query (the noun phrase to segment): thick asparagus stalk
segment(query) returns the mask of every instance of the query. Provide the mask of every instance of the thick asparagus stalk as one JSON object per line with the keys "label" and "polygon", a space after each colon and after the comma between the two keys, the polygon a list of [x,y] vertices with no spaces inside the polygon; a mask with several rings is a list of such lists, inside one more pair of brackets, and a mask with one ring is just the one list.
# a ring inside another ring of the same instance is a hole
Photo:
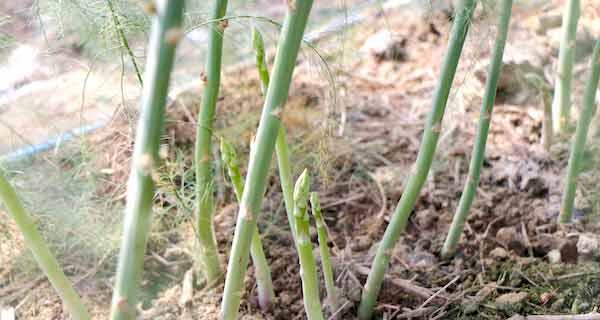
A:
{"label": "thick asparagus stalk", "polygon": [[273,78],[269,85],[255,141],[252,148],[247,177],[241,202],[226,277],[224,294],[221,309],[221,318],[225,320],[236,320],[242,294],[243,281],[247,268],[250,243],[256,224],[266,186],[266,180],[277,137],[280,131],[280,120],[281,108],[287,98],[292,76],[303,35],[313,1],[309,0],[297,0],[288,2],[288,10],[283,27],[275,60],[273,72]]}
{"label": "thick asparagus stalk", "polygon": [[153,20],[150,39],[141,104],[141,111],[136,134],[132,166],[128,184],[124,225],[124,234],[122,239],[115,285],[113,294],[110,318],[114,320],[134,319],[136,313],[138,286],[143,265],[147,239],[149,233],[154,193],[154,185],[153,176],[159,159],[158,154],[163,127],[165,106],[176,45],[182,34],[181,24],[184,6],[184,0],[161,0],[156,2],[156,14]]}
{"label": "thick asparagus stalk", "polygon": [[[293,193],[292,170],[290,160],[289,147],[286,140],[286,136],[285,127],[281,124],[279,133],[277,137],[275,149],[279,167],[280,181],[288,220],[294,239],[295,233],[293,211]],[[269,84],[270,78],[265,56],[264,42],[261,34],[256,28],[252,28],[252,44],[255,51],[256,64],[261,84],[261,89],[265,95]]]}
{"label": "thick asparagus stalk", "polygon": [[559,56],[558,70],[557,70],[552,111],[553,109],[553,126],[555,133],[565,133],[570,119],[571,97],[571,91],[576,43],[576,34],[578,21],[580,14],[580,0],[568,0],[563,16],[562,25],[562,32]]}
{"label": "thick asparagus stalk", "polygon": [[295,184],[294,195],[294,212],[296,235],[296,243],[300,264],[304,306],[308,320],[322,320],[323,318],[319,295],[319,286],[315,259],[313,255],[313,249],[309,232],[309,217],[307,213],[307,204],[310,186],[310,179],[306,168]]}
{"label": "thick asparagus stalk", "polygon": [[441,253],[442,257],[448,258],[455,253],[461,235],[464,229],[464,224],[475,196],[480,177],[480,171],[483,164],[487,139],[496,95],[498,80],[501,72],[504,50],[507,38],[512,7],[513,0],[501,0],[499,4],[500,6],[500,12],[498,29],[487,81],[480,113],[478,131],[472,153],[468,177],[451,225],[449,230]]}
{"label": "thick asparagus stalk", "polygon": [[391,252],[405,227],[409,216],[414,207],[417,198],[429,172],[439,137],[445,108],[458,63],[469,27],[472,14],[476,5],[475,0],[460,0],[457,7],[449,41],[449,47],[442,68],[442,73],[434,97],[432,109],[428,117],[420,148],[414,169],[407,182],[399,202],[381,241],[363,292],[359,309],[359,319],[364,320],[370,319],[391,257]]}
{"label": "thick asparagus stalk", "polygon": [[39,266],[46,275],[54,288],[60,296],[66,308],[73,318],[79,320],[86,320],[91,318],[87,310],[70,282],[61,269],[57,261],[47,246],[45,241],[40,234],[31,218],[23,206],[17,194],[4,176],[0,169],[0,202],[4,203],[9,215],[15,222],[24,239],[27,248],[31,250],[35,259]]}
{"label": "thick asparagus stalk", "polygon": [[212,145],[213,123],[220,85],[222,52],[223,44],[223,33],[227,25],[227,20],[219,20],[225,15],[228,1],[224,0],[214,0],[211,18],[218,21],[209,24],[209,33],[207,57],[205,69],[206,80],[199,111],[199,118],[197,124],[195,147],[196,198],[197,222],[196,228],[200,247],[199,260],[203,267],[208,286],[216,284],[221,279],[222,269],[220,264],[213,222],[214,210],[214,183],[211,153]]}
{"label": "thick asparagus stalk", "polygon": [[591,62],[590,73],[587,83],[585,92],[583,109],[578,122],[567,169],[567,174],[559,219],[559,223],[567,223],[571,222],[575,196],[576,192],[576,185],[579,172],[581,168],[582,159],[589,127],[596,110],[596,102],[595,102],[600,76],[600,39],[596,44]]}
{"label": "thick asparagus stalk", "polygon": [[321,258],[321,264],[328,298],[328,302],[332,313],[336,311],[338,307],[337,294],[337,290],[335,285],[333,269],[330,257],[330,253],[328,245],[327,227],[322,216],[319,198],[317,192],[311,192],[310,198],[312,213],[315,219],[319,244],[319,250]]}
{"label": "thick asparagus stalk", "polygon": [[[254,232],[250,249],[251,256],[255,267],[255,274],[257,286],[259,304],[262,310],[269,310],[275,298],[275,296],[270,269],[262,245],[259,232],[257,227]],[[227,168],[228,174],[234,187],[235,193],[238,203],[240,203],[243,191],[244,182],[239,169],[235,147],[224,139],[221,139],[220,147],[222,159]]]}

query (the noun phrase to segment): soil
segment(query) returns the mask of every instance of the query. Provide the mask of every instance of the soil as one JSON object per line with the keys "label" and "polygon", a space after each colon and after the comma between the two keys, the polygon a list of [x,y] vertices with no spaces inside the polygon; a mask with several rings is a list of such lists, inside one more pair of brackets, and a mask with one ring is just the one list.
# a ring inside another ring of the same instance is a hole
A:
{"label": "soil", "polygon": [[[568,149],[567,139],[557,138],[551,150],[544,150],[541,143],[543,114],[536,92],[517,80],[519,70],[546,74],[556,60],[554,46],[537,18],[558,14],[561,1],[539,8],[518,7],[514,14],[507,51],[506,69],[495,106],[481,180],[457,255],[452,259],[444,260],[438,256],[466,179],[483,87],[495,15],[482,10],[477,12],[448,105],[435,161],[403,236],[395,248],[377,308],[378,319],[504,319],[516,314],[588,313],[600,306],[600,276],[594,250],[584,252],[581,239],[591,239],[588,247],[600,246],[594,236],[599,230],[596,193],[584,191],[593,189],[598,173],[594,168],[588,168],[582,177],[575,224],[556,226]],[[295,176],[307,166],[315,179],[312,188],[319,192],[328,229],[337,285],[342,296],[339,309],[326,311],[342,319],[354,319],[361,291],[375,252],[415,160],[451,23],[446,11],[417,13],[394,10],[383,15],[376,11],[357,28],[350,29],[345,52],[326,47],[335,44],[336,38],[322,39],[323,51],[337,57],[328,67],[336,81],[333,89],[326,73],[315,66],[314,52],[308,50],[301,55],[284,115],[284,122],[291,139]],[[174,186],[193,188],[189,174],[199,88],[192,87],[171,96],[164,144],[169,147],[156,205],[173,214],[158,216],[154,229],[161,237],[151,237],[142,289],[149,290],[155,281],[162,281],[164,290],[141,305],[141,319],[218,319],[221,287],[206,290],[192,260],[194,232],[189,223],[190,211],[174,223],[185,207],[172,191]],[[277,299],[272,310],[264,311],[258,308],[252,265],[250,265],[241,309],[242,319],[304,319],[298,261],[285,217],[276,170],[272,170],[259,227],[272,272]],[[245,164],[262,103],[256,72],[251,65],[225,71],[214,135],[234,141]],[[93,167],[104,171],[97,194],[122,202],[132,143],[132,122],[136,112],[121,108],[107,128],[85,141],[94,148]],[[218,242],[224,261],[232,238],[237,210],[232,190],[218,173],[216,228]],[[47,302],[29,299],[19,313],[26,319],[65,318],[56,297]],[[105,317],[110,297],[110,280],[100,287],[82,281],[77,288],[85,294],[88,289],[98,290],[85,301],[94,305],[98,319]],[[380,52],[367,47],[359,54],[348,48],[358,48],[381,30],[387,30],[394,40]],[[24,298],[19,286],[12,280],[0,282],[1,303],[11,304]],[[182,302],[182,289],[191,282],[195,285],[193,297]],[[593,18],[586,14],[581,24],[596,33]],[[50,287],[42,278],[31,285],[47,293]],[[576,78],[577,88],[587,73],[580,72]],[[584,72],[587,59],[580,60],[577,67]],[[600,11],[589,4],[591,16]],[[184,274],[192,269],[195,280]],[[597,161],[595,154],[590,154],[591,164]],[[575,89],[574,96],[580,97],[581,89]],[[533,50],[519,50],[530,45]]]}

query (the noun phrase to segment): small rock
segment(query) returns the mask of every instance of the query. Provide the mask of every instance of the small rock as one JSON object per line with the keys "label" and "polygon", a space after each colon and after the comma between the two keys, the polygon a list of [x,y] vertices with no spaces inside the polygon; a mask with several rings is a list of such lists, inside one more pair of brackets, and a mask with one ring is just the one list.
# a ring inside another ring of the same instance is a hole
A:
{"label": "small rock", "polygon": [[496,240],[500,243],[506,247],[508,247],[509,243],[514,239],[518,237],[518,235],[515,227],[503,227],[498,230],[496,234]]}
{"label": "small rock", "polygon": [[509,253],[503,248],[501,247],[497,247],[490,252],[490,256],[498,260],[503,260],[508,258],[509,257]]}
{"label": "small rock", "polygon": [[525,300],[528,296],[529,295],[525,292],[514,292],[510,293],[504,294],[496,298],[495,303],[496,305],[501,306],[510,306],[518,304],[520,304],[525,301]]}
{"label": "small rock", "polygon": [[555,249],[548,252],[547,256],[549,263],[554,264],[559,264],[561,261],[561,253],[559,250]]}
{"label": "small rock", "polygon": [[577,247],[577,251],[581,257],[588,258],[592,258],[600,255],[600,238],[593,234],[589,233],[580,234],[576,247]]}
{"label": "small rock", "polygon": [[558,299],[554,302],[551,305],[551,310],[557,311],[561,311],[564,305],[565,301],[565,299],[563,298],[559,298],[561,299]]}
{"label": "small rock", "polygon": [[360,50],[367,53],[371,54],[376,60],[381,61],[385,60],[404,61],[407,55],[406,50],[406,38],[395,36],[388,30],[383,30],[378,32],[367,39]]}

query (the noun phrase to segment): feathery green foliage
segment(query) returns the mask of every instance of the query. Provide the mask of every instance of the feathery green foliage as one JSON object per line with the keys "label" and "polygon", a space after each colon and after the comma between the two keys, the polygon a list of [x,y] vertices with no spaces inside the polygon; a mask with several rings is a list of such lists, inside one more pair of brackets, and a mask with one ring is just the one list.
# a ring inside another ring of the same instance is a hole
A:
{"label": "feathery green foliage", "polygon": [[294,68],[313,0],[296,0],[288,3],[288,9],[279,42],[273,70],[273,78],[269,84],[257,133],[251,152],[251,156],[249,161],[248,172],[236,225],[226,277],[225,286],[221,308],[221,320],[235,320],[238,314],[243,285],[243,280],[247,269],[251,239],[255,228],[266,186],[266,181],[277,137],[280,132],[280,117],[281,109],[287,98]]}
{"label": "feathery green foliage", "polygon": [[52,285],[60,296],[66,308],[73,318],[79,320],[86,320],[91,318],[81,299],[66,276],[61,269],[56,259],[47,246],[45,241],[40,234],[36,226],[19,199],[17,194],[5,177],[1,169],[0,172],[0,203],[4,203],[9,215],[15,222],[25,241],[26,246],[31,250],[36,261],[48,278]]}
{"label": "feathery green foliage", "polygon": [[365,286],[363,292],[359,309],[359,319],[364,320],[371,319],[378,295],[391,258],[391,252],[404,229],[410,214],[414,207],[417,198],[429,172],[441,130],[442,121],[447,101],[467,33],[476,4],[475,0],[460,0],[457,5],[447,53],[443,64],[440,79],[434,97],[432,109],[428,117],[420,148],[414,168],[403,190],[402,196],[380,243]]}
{"label": "feathery green foliage", "polygon": [[591,121],[596,111],[596,97],[600,75],[600,39],[595,46],[590,65],[590,72],[584,95],[583,109],[579,118],[573,142],[568,164],[567,173],[559,218],[559,223],[568,223],[572,221],[572,216],[576,191],[577,180],[581,166],[585,144]]}
{"label": "feathery green foliage", "polygon": [[496,96],[498,80],[501,72],[504,50],[508,34],[509,25],[513,1],[511,0],[501,0],[499,3],[500,9],[499,24],[490,66],[480,113],[478,129],[472,153],[468,176],[455,214],[441,253],[442,257],[448,258],[454,254],[458,245],[460,238],[464,229],[464,225],[475,196],[480,177],[480,171],[483,164],[487,139]]}
{"label": "feathery green foliage", "polygon": [[[196,135],[194,161],[196,173],[196,207],[197,221],[196,226],[200,248],[199,257],[208,285],[215,285],[221,278],[222,274],[213,224],[214,208],[214,197],[213,193],[214,183],[211,152],[212,152],[213,125],[220,84],[223,43],[223,34],[227,25],[227,20],[222,20],[210,23],[207,58],[205,69],[205,75],[206,79],[199,110]],[[214,0],[211,18],[216,20],[225,16],[228,0]]]}
{"label": "feathery green foliage", "polygon": [[[259,304],[262,310],[269,310],[275,298],[275,294],[272,281],[271,272],[262,245],[259,232],[257,227],[252,238],[250,251],[255,270],[255,275],[257,286]],[[221,157],[227,169],[231,181],[234,187],[235,194],[239,204],[243,193],[243,187],[244,183],[240,171],[237,159],[237,154],[234,146],[224,139],[221,139],[220,145]]]}
{"label": "feathery green foliage", "polygon": [[154,194],[154,186],[155,172],[159,159],[158,153],[163,129],[164,113],[171,72],[173,64],[176,46],[182,35],[181,25],[184,7],[184,1],[161,0],[156,2],[156,12],[153,21],[146,65],[145,80],[141,101],[141,111],[135,139],[134,153],[132,159],[132,167],[128,183],[123,236],[121,246],[115,286],[113,294],[110,319],[115,320],[135,319],[136,315],[138,287],[144,260],[146,245],[151,222],[151,217]]}

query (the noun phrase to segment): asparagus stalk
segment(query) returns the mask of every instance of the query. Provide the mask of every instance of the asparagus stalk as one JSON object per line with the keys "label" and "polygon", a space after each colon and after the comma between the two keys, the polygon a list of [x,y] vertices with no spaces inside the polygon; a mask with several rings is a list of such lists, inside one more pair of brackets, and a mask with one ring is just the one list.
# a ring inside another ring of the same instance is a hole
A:
{"label": "asparagus stalk", "polygon": [[565,189],[563,195],[561,209],[559,217],[559,223],[567,223],[571,222],[576,190],[576,184],[582,161],[584,149],[589,127],[596,110],[595,100],[600,76],[600,39],[595,45],[590,68],[590,74],[587,83],[584,98],[583,110],[579,118],[568,164]]}
{"label": "asparagus stalk", "polygon": [[553,126],[555,133],[565,133],[570,118],[571,98],[571,91],[574,61],[576,45],[576,33],[578,21],[580,14],[580,0],[568,0],[563,17],[562,24],[562,32],[559,56],[558,70],[557,70],[552,111],[553,109]]}
{"label": "asparagus stalk", "polygon": [[60,296],[67,309],[74,319],[81,320],[91,319],[90,315],[76,292],[70,282],[61,269],[57,261],[47,246],[45,241],[40,234],[31,218],[22,204],[17,194],[0,170],[0,201],[4,203],[9,215],[15,222],[24,238],[25,244],[31,251],[37,263],[48,278],[52,285]]}
{"label": "asparagus stalk", "polygon": [[159,159],[158,154],[164,119],[164,112],[171,71],[173,64],[176,45],[182,34],[181,24],[184,6],[184,0],[161,0],[156,2],[156,15],[153,20],[147,59],[144,85],[142,95],[140,116],[137,128],[131,172],[128,183],[124,225],[124,234],[122,240],[116,277],[116,282],[113,294],[110,320],[134,319],[136,313],[138,286],[143,265],[146,245],[150,227],[154,190],[153,176]]}
{"label": "asparagus stalk", "polygon": [[212,10],[211,19],[218,20],[209,24],[208,50],[206,63],[205,86],[202,96],[197,125],[194,162],[195,161],[197,212],[197,231],[200,248],[199,260],[203,267],[203,271],[208,285],[214,285],[220,280],[222,275],[213,223],[214,207],[214,196],[213,192],[214,182],[211,157],[213,125],[214,117],[220,86],[221,66],[223,42],[223,33],[227,24],[227,20],[219,20],[225,16],[228,0],[214,0]]}
{"label": "asparagus stalk", "polygon": [[439,137],[446,104],[470,23],[472,14],[476,5],[475,0],[460,0],[456,8],[455,16],[450,36],[448,50],[442,68],[442,73],[435,93],[431,112],[428,117],[415,167],[407,182],[402,195],[389,224],[379,245],[373,264],[363,291],[359,311],[359,319],[364,320],[370,319],[391,257],[391,252],[405,227],[409,216],[414,207],[417,198],[429,172]]}
{"label": "asparagus stalk", "polygon": [[294,190],[294,212],[296,235],[296,245],[300,261],[303,296],[304,305],[308,320],[320,320],[324,319],[322,314],[319,293],[319,286],[315,259],[313,255],[313,250],[309,232],[309,217],[307,213],[307,204],[310,186],[310,179],[306,168],[297,180]]}
{"label": "asparagus stalk", "polygon": [[529,73],[525,75],[525,80],[531,84],[539,92],[540,100],[541,107],[544,113],[543,125],[542,132],[542,144],[546,152],[550,152],[553,137],[552,118],[552,90],[551,88],[542,76],[536,73]]}
{"label": "asparagus stalk", "polygon": [[[293,237],[295,238],[295,233],[293,211],[293,193],[292,170],[290,162],[289,148],[286,137],[285,127],[281,125],[277,138],[275,147],[279,170],[280,178],[280,182],[285,203],[286,213]],[[264,95],[269,85],[270,78],[266,60],[263,37],[257,29],[253,26],[252,31],[252,43],[255,53],[256,63],[257,69],[261,83],[261,88]]]}
{"label": "asparagus stalk", "polygon": [[[261,310],[268,311],[275,298],[275,296],[270,269],[264,252],[259,233],[258,228],[256,228],[253,235],[250,250],[251,255],[255,268],[255,272],[258,294],[258,300]],[[227,168],[228,174],[234,187],[235,194],[238,202],[240,204],[243,191],[243,179],[241,175],[237,159],[237,154],[234,146],[224,139],[221,139],[220,148],[223,162]]]}
{"label": "asparagus stalk", "polygon": [[319,244],[319,249],[321,260],[322,270],[325,282],[329,305],[332,313],[336,311],[338,307],[337,294],[337,290],[335,286],[333,269],[332,266],[328,244],[327,228],[321,212],[320,201],[316,192],[311,192],[310,198],[312,213],[315,219]]}
{"label": "asparagus stalk", "polygon": [[221,307],[221,320],[236,320],[242,294],[243,281],[248,263],[249,247],[256,223],[266,186],[266,181],[276,139],[280,131],[280,120],[281,108],[287,98],[292,76],[303,35],[313,1],[309,0],[297,0],[288,2],[288,9],[280,38],[273,71],[274,79],[269,84],[255,141],[253,145],[248,168],[248,172],[236,225],[227,272],[223,299]]}
{"label": "asparagus stalk", "polygon": [[513,0],[502,0],[500,3],[500,12],[498,30],[491,62],[489,69],[487,82],[482,103],[476,140],[472,153],[468,177],[451,225],[449,230],[441,253],[442,257],[447,258],[453,255],[457,248],[460,237],[463,232],[466,219],[475,196],[480,177],[480,172],[484,159],[486,145],[492,114],[496,96],[498,80],[501,72],[503,55],[508,33]]}

